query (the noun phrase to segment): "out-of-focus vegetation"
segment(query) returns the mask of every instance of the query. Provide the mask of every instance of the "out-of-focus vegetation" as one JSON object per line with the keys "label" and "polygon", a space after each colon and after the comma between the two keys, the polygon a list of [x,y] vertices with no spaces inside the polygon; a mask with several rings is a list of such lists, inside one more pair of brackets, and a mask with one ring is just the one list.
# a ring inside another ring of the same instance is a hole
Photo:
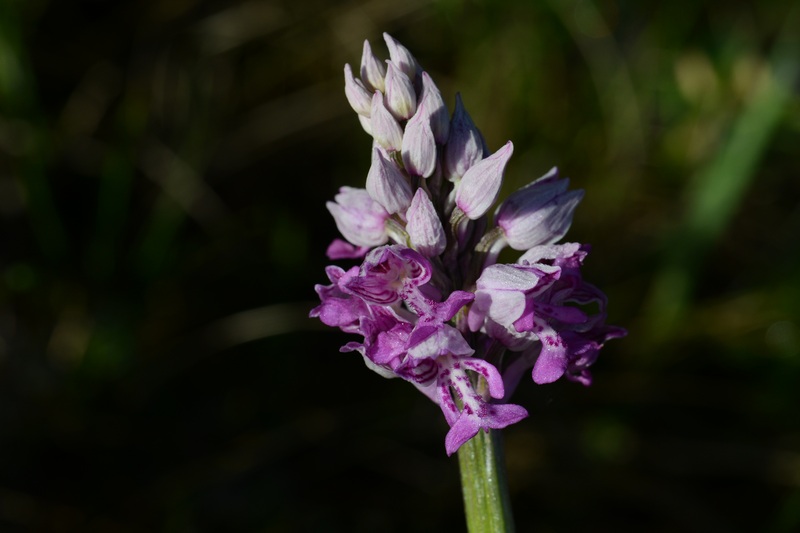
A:
{"label": "out-of-focus vegetation", "polygon": [[610,322],[628,327],[629,337],[606,346],[590,389],[569,383],[521,386],[517,399],[532,415],[506,432],[507,461],[519,531],[798,531],[800,522],[800,87],[800,14],[792,2],[553,0],[466,1],[176,0],[5,0],[0,3],[0,530],[11,531],[444,531],[464,529],[456,460],[444,455],[445,424],[437,408],[406,384],[372,375],[357,355],[337,353],[346,337],[307,319],[315,283],[324,282],[325,248],[336,232],[323,203],[342,185],[360,186],[367,174],[370,142],[343,97],[342,64],[358,62],[365,37],[384,55],[380,34],[386,30],[406,45],[431,74],[452,107],[457,90],[492,149],[514,140],[505,193],[556,166],[586,193],[569,238],[593,244],[586,276],[610,294]]}

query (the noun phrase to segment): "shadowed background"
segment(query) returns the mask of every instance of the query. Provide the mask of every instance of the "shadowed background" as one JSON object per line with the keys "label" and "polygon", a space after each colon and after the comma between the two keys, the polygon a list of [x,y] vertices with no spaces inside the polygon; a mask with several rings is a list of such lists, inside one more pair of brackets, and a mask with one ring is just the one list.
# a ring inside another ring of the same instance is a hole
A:
{"label": "shadowed background", "polygon": [[519,531],[796,531],[800,526],[800,165],[800,126],[798,12],[787,2],[481,1],[372,0],[368,2],[175,0],[113,1],[0,1],[0,531],[463,531],[457,460],[444,456],[445,421],[437,408],[405,382],[385,380],[367,370],[358,355],[337,353],[350,338],[305,317],[317,298],[312,286],[326,281],[324,249],[337,232],[324,205],[341,185],[362,186],[370,163],[370,142],[344,98],[342,64],[358,64],[365,37],[386,58],[380,32],[387,31],[408,47],[437,83],[451,109],[457,90],[493,151],[511,138],[515,146],[503,195],[556,166],[586,193],[567,239],[593,244],[585,276],[609,294],[609,322],[629,328],[629,337],[609,343],[594,369],[595,385],[523,383],[515,398],[532,416],[505,431],[512,498]]}

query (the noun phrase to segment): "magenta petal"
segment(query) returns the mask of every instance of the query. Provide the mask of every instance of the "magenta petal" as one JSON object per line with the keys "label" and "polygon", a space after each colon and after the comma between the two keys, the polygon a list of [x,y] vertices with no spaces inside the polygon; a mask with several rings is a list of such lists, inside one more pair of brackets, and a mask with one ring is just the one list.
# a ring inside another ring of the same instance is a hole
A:
{"label": "magenta petal", "polygon": [[462,411],[456,423],[452,426],[445,439],[446,454],[451,455],[457,451],[459,447],[475,436],[480,429],[501,429],[519,421],[528,416],[527,410],[516,404],[500,404],[496,405],[486,404],[482,413],[471,413],[466,410]]}
{"label": "magenta petal", "polygon": [[462,365],[467,369],[481,375],[486,380],[491,398],[499,399],[504,396],[504,386],[502,378],[500,374],[495,366],[482,359],[470,358],[462,361]]}
{"label": "magenta petal", "polygon": [[387,306],[399,301],[406,294],[413,292],[414,288],[429,281],[431,274],[431,265],[424,257],[417,252],[399,245],[378,247],[369,252],[360,268],[359,275],[348,280],[343,288],[370,303]]}
{"label": "magenta petal", "polygon": [[489,409],[493,420],[493,425],[489,427],[495,429],[501,429],[517,422],[528,416],[528,413],[526,409],[516,404],[499,404],[497,405],[489,405]]}
{"label": "magenta petal", "polygon": [[556,340],[551,337],[540,337],[543,345],[540,355],[534,366],[532,373],[532,378],[535,383],[540,384],[544,384],[553,382],[559,379],[566,371],[568,363],[563,345],[559,347],[554,347],[550,345],[553,343],[560,343],[560,339]]}
{"label": "magenta petal", "polygon": [[436,305],[435,312],[436,318],[442,321],[450,321],[456,314],[460,310],[466,305],[474,300],[475,294],[467,291],[454,291],[447,299],[446,301]]}
{"label": "magenta petal", "polygon": [[357,247],[341,239],[336,238],[329,246],[326,251],[326,255],[330,260],[345,259],[352,259],[363,258],[370,249],[370,247],[364,246]]}
{"label": "magenta petal", "polygon": [[390,330],[379,333],[375,343],[371,348],[369,355],[372,361],[379,364],[390,364],[392,360],[399,357],[405,353],[410,331],[412,328],[411,324],[399,323]]}
{"label": "magenta petal", "polygon": [[[409,345],[408,356],[417,359],[434,358],[450,354],[458,356],[470,356],[475,352],[469,345],[458,330],[450,326],[441,324],[437,327],[430,327],[424,326],[420,329],[415,331],[409,339]],[[425,332],[418,334],[418,332]]]}
{"label": "magenta petal", "polygon": [[480,420],[475,416],[470,416],[463,413],[462,414],[446,435],[445,444],[447,456],[450,456],[458,450],[460,446],[475,436],[480,429]]}

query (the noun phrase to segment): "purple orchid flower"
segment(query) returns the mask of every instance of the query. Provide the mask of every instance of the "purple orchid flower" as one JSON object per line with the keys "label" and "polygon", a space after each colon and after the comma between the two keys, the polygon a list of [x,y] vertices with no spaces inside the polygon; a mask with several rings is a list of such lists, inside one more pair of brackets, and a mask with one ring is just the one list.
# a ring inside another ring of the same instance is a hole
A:
{"label": "purple orchid flower", "polygon": [[[606,341],[626,335],[622,328],[605,325],[607,300],[601,290],[583,280],[581,269],[590,247],[576,243],[556,244],[565,236],[584,191],[569,189],[569,180],[559,178],[556,169],[509,196],[497,209],[492,223],[487,215],[496,201],[514,147],[510,141],[492,154],[457,95],[452,118],[436,85],[407,49],[385,33],[390,60],[382,63],[365,41],[358,79],[349,66],[345,67],[345,95],[366,132],[373,138],[373,159],[364,190],[344,186],[327,206],[345,240],[337,239],[326,250],[330,259],[363,259],[362,263],[347,270],[331,265],[326,270],[330,284],[315,286],[321,302],[309,315],[360,338],[343,345],[341,352],[359,352],[368,367],[383,377],[407,380],[440,407],[450,428],[444,440],[448,456],[480,431],[503,428],[528,416],[526,410],[508,399],[527,373],[537,385],[564,378],[587,385],[591,382],[590,370]],[[497,264],[499,251],[507,246],[522,253],[515,264]]]}

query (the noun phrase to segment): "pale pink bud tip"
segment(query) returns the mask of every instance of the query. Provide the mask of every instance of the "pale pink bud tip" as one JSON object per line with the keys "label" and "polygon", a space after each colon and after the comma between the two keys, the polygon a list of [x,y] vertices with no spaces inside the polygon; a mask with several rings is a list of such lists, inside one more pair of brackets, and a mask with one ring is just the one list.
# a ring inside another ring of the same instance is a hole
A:
{"label": "pale pink bud tip", "polygon": [[420,187],[416,192],[407,213],[408,224],[406,228],[413,245],[422,255],[429,257],[437,256],[444,251],[446,244],[446,237],[440,219],[427,193]]}
{"label": "pale pink bud tip", "polygon": [[412,195],[411,186],[397,165],[377,145],[373,150],[372,164],[366,180],[366,188],[371,197],[385,208],[388,213],[392,214],[406,211],[411,203]]}
{"label": "pale pink bud tip", "polygon": [[367,89],[374,90],[378,90],[382,92],[386,89],[384,80],[385,74],[385,69],[382,63],[372,52],[369,42],[365,40],[363,49],[360,72],[361,78]]}
{"label": "pale pink bud tip", "polygon": [[513,152],[513,145],[510,140],[506,145],[487,158],[480,161],[468,169],[458,186],[456,194],[456,203],[469,219],[475,220],[485,214],[495,201],[501,186],[505,167]]}
{"label": "pale pink bud tip", "polygon": [[430,124],[430,118],[424,107],[420,106],[415,115],[408,121],[402,141],[402,157],[404,166],[409,174],[426,178],[432,175],[436,167],[437,155],[435,140]]}
{"label": "pale pink bud tip", "polygon": [[554,168],[543,177],[515,192],[504,201],[499,208],[495,219],[496,223],[503,231],[507,242],[514,249],[524,251],[537,246],[555,243],[565,235],[571,224],[574,211],[583,196],[583,190],[568,191],[569,179],[558,179],[558,171]]}
{"label": "pale pink bud tip", "polygon": [[335,197],[335,202],[327,202],[326,206],[334,218],[338,229],[349,242],[357,246],[377,246],[388,241],[388,235],[384,224],[389,215],[379,203],[372,199],[366,190],[343,186]]}
{"label": "pale pink bud tip", "polygon": [[402,145],[403,132],[398,122],[386,108],[383,101],[383,96],[378,90],[372,96],[370,126],[373,137],[377,143],[390,153],[401,149]]}
{"label": "pale pink bud tip", "polygon": [[411,81],[414,80],[418,66],[417,62],[409,50],[393,38],[387,33],[382,33],[389,51],[390,59],[402,72],[406,74]]}
{"label": "pale pink bud tip", "polygon": [[424,107],[427,113],[430,117],[430,123],[436,143],[444,145],[448,139],[450,126],[449,113],[440,91],[431,78],[426,72],[422,72],[422,94],[420,107]]}
{"label": "pale pink bud tip", "polygon": [[405,120],[409,118],[414,114],[417,104],[416,94],[409,77],[397,68],[391,60],[387,64],[387,73],[385,79],[385,84],[386,106],[393,115],[399,120]]}
{"label": "pale pink bud tip", "polygon": [[463,176],[467,170],[479,161],[483,159],[484,155],[483,139],[463,105],[460,94],[456,93],[456,107],[449,128],[449,136],[445,147],[444,158],[446,175],[449,180],[454,181]]}
{"label": "pale pink bud tip", "polygon": [[350,65],[346,64],[344,68],[345,84],[345,94],[347,99],[354,111],[362,116],[369,117],[371,108],[371,94],[366,88],[361,80],[354,77]]}

